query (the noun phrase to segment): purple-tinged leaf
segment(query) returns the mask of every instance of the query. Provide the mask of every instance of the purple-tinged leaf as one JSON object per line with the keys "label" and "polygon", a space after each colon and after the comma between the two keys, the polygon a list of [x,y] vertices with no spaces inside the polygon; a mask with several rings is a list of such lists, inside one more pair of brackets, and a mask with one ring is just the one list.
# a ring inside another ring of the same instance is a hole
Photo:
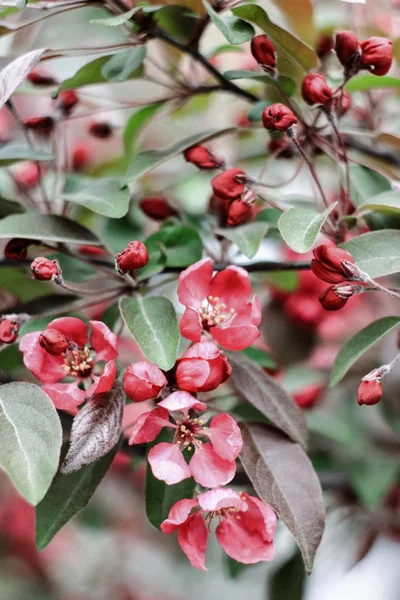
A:
{"label": "purple-tinged leaf", "polygon": [[260,498],[273,507],[279,517],[285,524],[296,540],[300,549],[307,573],[311,572],[315,555],[324,530],[325,520],[325,510],[320,483],[310,460],[299,444],[290,441],[284,434],[269,426],[256,423],[242,423],[241,428],[243,440],[243,448],[240,459],[249,478]]}
{"label": "purple-tinged leaf", "polygon": [[19,85],[26,79],[29,74],[40,60],[43,55],[46,51],[46,49],[37,49],[15,58],[0,58],[0,108],[2,108],[6,102],[11,96]]}
{"label": "purple-tinged leaf", "polygon": [[77,471],[82,467],[92,463],[104,456],[118,443],[122,430],[122,420],[124,404],[124,395],[121,385],[117,384],[115,388],[108,392],[92,396],[86,404],[73,420],[70,439],[70,447],[60,470],[61,474],[68,474]]}

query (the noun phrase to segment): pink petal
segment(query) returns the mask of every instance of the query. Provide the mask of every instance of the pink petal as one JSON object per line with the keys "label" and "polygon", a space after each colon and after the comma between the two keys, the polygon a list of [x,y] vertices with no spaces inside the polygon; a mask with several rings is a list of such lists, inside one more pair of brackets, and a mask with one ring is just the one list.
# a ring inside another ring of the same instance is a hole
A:
{"label": "pink petal", "polygon": [[96,353],[96,362],[101,360],[108,361],[115,359],[118,355],[117,347],[118,341],[117,337],[103,322],[97,321],[90,321],[91,328],[92,332],[90,338],[90,343]]}
{"label": "pink petal", "polygon": [[94,382],[86,391],[88,397],[94,394],[98,394],[106,392],[110,390],[113,386],[116,376],[117,371],[116,367],[116,363],[114,360],[110,360],[110,361],[106,363],[103,370],[99,376],[93,376]]}
{"label": "pink petal", "polygon": [[209,290],[213,272],[212,264],[210,258],[206,258],[197,262],[186,269],[180,274],[178,282],[178,296],[180,303],[187,307],[199,308],[202,302],[210,294]]}
{"label": "pink petal", "polygon": [[168,485],[172,485],[190,477],[191,477],[191,472],[177,444],[171,444],[163,442],[154,446],[150,451],[148,455],[148,460],[151,466],[153,474],[156,478],[166,482]]}
{"label": "pink petal", "polygon": [[221,458],[213,449],[210,443],[202,444],[201,450],[196,448],[195,453],[190,462],[190,470],[196,482],[205,487],[212,488],[229,483],[234,477],[236,470],[236,463]]}
{"label": "pink petal", "polygon": [[256,294],[254,296],[252,304],[251,320],[253,325],[257,326],[261,323],[262,317],[262,307],[261,302]]}
{"label": "pink petal", "polygon": [[39,344],[39,339],[41,332],[30,332],[23,336],[20,343],[19,348],[23,355],[23,360],[26,367],[36,376],[39,381],[46,383],[55,383],[66,377],[66,370],[62,368],[64,361],[64,356],[53,356],[47,353]]}
{"label": "pink petal", "polygon": [[240,351],[250,346],[260,335],[259,329],[253,325],[249,325],[245,326],[241,326],[237,327],[233,326],[225,328],[212,327],[209,332],[221,346],[229,350]]}
{"label": "pink petal", "polygon": [[176,391],[171,394],[166,398],[160,402],[159,402],[157,406],[161,406],[170,411],[179,411],[184,412],[186,415],[189,409],[193,409],[198,411],[202,411],[206,410],[207,406],[205,403],[199,401],[186,391]]}
{"label": "pink petal", "polygon": [[78,388],[79,381],[76,382],[69,384],[57,383],[59,384],[47,384],[42,386],[42,390],[48,395],[57,409],[64,410],[71,410],[83,403],[86,398],[86,392]]}
{"label": "pink petal", "polygon": [[216,488],[198,496],[198,502],[202,510],[206,512],[214,511],[230,507],[237,508],[243,511],[247,510],[247,504],[242,499],[237,492],[228,488]]}
{"label": "pink petal", "polygon": [[213,342],[209,341],[202,341],[193,345],[187,350],[183,354],[182,358],[198,358],[202,359],[209,360],[215,359],[219,357],[221,353],[217,346]]}
{"label": "pink petal", "polygon": [[65,335],[69,341],[75,342],[79,347],[84,347],[88,340],[88,327],[86,323],[80,319],[73,317],[62,317],[54,320],[46,327],[49,328],[56,329]]}
{"label": "pink petal", "polygon": [[169,420],[169,413],[165,408],[158,407],[139,416],[133,427],[131,436],[129,440],[129,445],[136,444],[145,443],[153,441],[164,427],[175,427]]}
{"label": "pink petal", "polygon": [[210,366],[206,360],[192,358],[194,359],[183,360],[179,362],[176,371],[176,377],[177,383],[180,389],[188,391],[195,392],[205,384],[210,374]]}
{"label": "pink petal", "polygon": [[198,506],[198,499],[182,499],[174,504],[168,514],[168,518],[162,522],[160,528],[163,533],[169,534],[172,533],[181,525],[186,521],[191,511],[194,507]]}
{"label": "pink petal", "polygon": [[273,509],[267,504],[258,498],[244,493],[242,496],[250,508],[255,504],[259,510],[264,520],[265,530],[266,539],[271,542],[273,541],[275,535],[277,523],[277,518],[275,513]]}
{"label": "pink petal", "polygon": [[198,312],[195,310],[187,307],[180,321],[180,331],[182,336],[194,342],[200,342],[203,329]]}
{"label": "pink petal", "polygon": [[178,542],[181,548],[188,558],[193,567],[203,570],[207,570],[205,566],[205,553],[207,548],[208,534],[207,529],[204,523],[201,513],[197,512],[189,517],[184,524],[180,527],[178,535]]}
{"label": "pink petal", "polygon": [[216,536],[220,544],[228,555],[235,560],[247,564],[252,564],[261,561],[272,561],[274,554],[274,550],[273,543],[265,527],[265,522],[262,514],[255,503],[250,501],[247,496],[248,510],[237,515],[233,515],[229,518],[225,518],[218,526],[216,530]]}
{"label": "pink petal", "polygon": [[250,278],[248,274],[243,268],[235,266],[230,266],[215,275],[212,281],[209,294],[218,298],[225,303],[228,311],[233,308],[237,311],[241,310],[247,303],[252,291]]}
{"label": "pink petal", "polygon": [[239,455],[242,449],[243,442],[240,429],[234,419],[227,414],[219,414],[212,419],[210,426],[209,435],[213,449],[219,456],[229,461],[234,461]]}

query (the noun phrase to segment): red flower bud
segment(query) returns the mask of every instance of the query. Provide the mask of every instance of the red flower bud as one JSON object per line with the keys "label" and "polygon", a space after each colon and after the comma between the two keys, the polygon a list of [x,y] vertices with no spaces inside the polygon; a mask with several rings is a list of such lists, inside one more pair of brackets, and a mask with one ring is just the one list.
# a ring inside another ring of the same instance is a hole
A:
{"label": "red flower bud", "polygon": [[123,273],[142,268],[147,265],[149,257],[148,256],[148,251],[145,245],[139,241],[131,241],[123,251],[115,257],[118,270]]}
{"label": "red flower bud", "polygon": [[45,330],[41,334],[39,338],[39,343],[42,348],[48,353],[53,356],[58,356],[64,353],[69,347],[69,343],[65,335],[59,331],[50,327]]}
{"label": "red flower bud", "polygon": [[58,96],[57,101],[57,105],[67,116],[71,112],[78,102],[79,98],[77,94],[74,90],[62,90]]}
{"label": "red flower bud", "polygon": [[29,189],[37,186],[40,180],[40,172],[38,167],[36,163],[30,161],[18,167],[15,173],[15,180],[18,186],[22,189]]}
{"label": "red flower bud", "polygon": [[345,285],[338,284],[333,286],[328,287],[320,296],[319,300],[324,309],[329,311],[338,310],[344,306],[349,298],[355,293],[355,287],[349,284]]}
{"label": "red flower bud", "polygon": [[48,281],[59,277],[60,273],[59,265],[57,259],[51,260],[47,258],[43,257],[36,257],[31,264],[31,268],[32,274],[34,279],[42,281]]}
{"label": "red flower bud", "polygon": [[221,173],[212,179],[211,183],[214,193],[221,198],[232,199],[238,198],[243,194],[245,187],[246,174],[241,169],[235,168],[231,168]]}
{"label": "red flower bud", "polygon": [[56,85],[57,81],[53,77],[49,75],[44,72],[34,69],[28,76],[28,80],[34,85],[41,86],[45,86]]}
{"label": "red flower bud", "polygon": [[78,248],[79,253],[89,256],[98,257],[103,257],[107,255],[107,250],[103,248],[98,246],[86,245],[80,245]]}
{"label": "red flower bud", "polygon": [[135,402],[141,402],[147,400],[156,398],[160,392],[167,384],[167,379],[157,365],[144,361],[128,365],[124,377],[124,388],[125,392],[130,399]]}
{"label": "red flower bud", "polygon": [[27,254],[28,248],[32,241],[18,238],[12,238],[7,244],[4,250],[4,255],[6,259],[19,261],[23,261],[27,258]]}
{"label": "red flower bud", "polygon": [[336,113],[339,118],[343,116],[351,108],[352,104],[351,96],[348,92],[344,91],[333,97],[332,105]]}
{"label": "red flower bud", "polygon": [[262,115],[263,126],[269,130],[276,130],[284,132],[297,123],[297,119],[292,110],[283,104],[279,103],[274,104],[265,108]]}
{"label": "red flower bud", "polygon": [[331,36],[323,34],[318,37],[316,45],[316,51],[317,55],[321,60],[329,56],[334,46],[333,40]]}
{"label": "red flower bud", "polygon": [[367,68],[373,74],[379,76],[383,76],[390,70],[393,54],[392,43],[389,39],[380,37],[371,37],[361,43],[362,56],[361,60],[363,68]]}
{"label": "red flower bud", "polygon": [[362,381],[358,389],[357,397],[358,399],[358,403],[360,406],[364,404],[369,405],[373,405],[378,403],[382,399],[383,395],[383,391],[382,386],[380,381],[376,379],[368,380]]}
{"label": "red flower bud", "polygon": [[359,62],[360,54],[360,45],[356,35],[351,31],[341,31],[336,35],[335,44],[335,50],[339,61],[346,70],[350,70],[355,64]]}
{"label": "red flower bud", "polygon": [[55,122],[53,118],[49,116],[44,117],[34,117],[27,120],[24,124],[25,128],[32,131],[41,136],[46,137],[50,136],[54,129]]}
{"label": "red flower bud", "polygon": [[233,200],[229,206],[227,222],[228,227],[235,227],[246,222],[252,215],[253,210],[252,205],[248,204],[247,202],[243,202],[240,198],[236,198],[238,199]]}
{"label": "red flower bud", "polygon": [[158,221],[162,221],[177,213],[169,204],[165,198],[161,196],[149,196],[144,198],[139,202],[139,206],[144,213],[149,217],[153,219]]}
{"label": "red flower bud", "polygon": [[343,266],[342,261],[345,261],[352,264],[355,264],[351,254],[346,251],[336,247],[332,247],[325,245],[321,245],[313,251],[314,258],[311,262],[311,268],[314,274],[319,278],[329,283],[339,283],[348,279],[348,273]]}
{"label": "red flower bud", "polygon": [[209,149],[203,146],[197,145],[189,148],[184,152],[184,156],[186,161],[192,163],[200,169],[215,169],[220,168],[224,166],[224,161],[223,161],[215,156],[213,154]]}
{"label": "red flower bud", "polygon": [[183,354],[182,358],[177,360],[176,379],[179,389],[194,393],[214,390],[222,383],[228,379],[232,371],[231,366],[227,359],[213,343],[208,341],[196,343]]}
{"label": "red flower bud", "polygon": [[316,73],[311,73],[304,78],[302,84],[302,88],[301,90],[303,99],[307,104],[312,105],[317,104],[325,106],[330,103],[332,96],[332,91],[328,85],[323,75]]}
{"label": "red flower bud", "polygon": [[321,396],[324,390],[323,386],[318,384],[314,384],[307,387],[299,392],[293,393],[293,398],[295,402],[300,408],[305,409],[309,409],[313,407],[317,403]]}
{"label": "red flower bud", "polygon": [[251,41],[251,52],[253,56],[258,63],[265,71],[270,72],[274,72],[276,65],[276,52],[275,47],[271,40],[270,40],[266,35],[262,34],[254,37]]}
{"label": "red flower bud", "polygon": [[19,322],[11,318],[3,317],[0,320],[0,343],[8,344],[14,342],[18,338],[19,328]]}
{"label": "red flower bud", "polygon": [[106,139],[112,136],[113,131],[111,126],[106,122],[94,122],[89,125],[88,131],[91,135],[97,138],[102,139]]}
{"label": "red flower bud", "polygon": [[89,144],[84,143],[80,143],[74,148],[72,156],[72,166],[75,171],[81,171],[85,169],[90,163],[92,159],[92,155]]}

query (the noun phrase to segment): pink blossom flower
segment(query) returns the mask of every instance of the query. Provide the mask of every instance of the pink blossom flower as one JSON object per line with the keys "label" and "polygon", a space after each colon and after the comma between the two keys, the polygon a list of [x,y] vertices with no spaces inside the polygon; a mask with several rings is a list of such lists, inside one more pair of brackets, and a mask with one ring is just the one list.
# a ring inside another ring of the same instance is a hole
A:
{"label": "pink blossom flower", "polygon": [[[206,404],[198,401],[186,391],[176,391],[159,403],[155,409],[140,416],[134,425],[129,442],[131,444],[147,443],[153,441],[164,427],[175,429],[175,435],[173,443],[162,442],[155,445],[150,451],[148,457],[154,476],[170,485],[192,477],[202,486],[211,488],[228,483],[233,479],[236,471],[236,459],[242,450],[242,438],[240,430],[234,419],[227,414],[219,414],[211,420],[209,427],[205,427],[201,417],[189,417],[189,410],[202,411],[206,410]],[[188,464],[182,453],[185,450],[194,453]],[[169,418],[170,412],[181,413],[171,422]],[[210,442],[204,443],[202,438],[208,438]]]}
{"label": "pink blossom flower", "polygon": [[[109,391],[112,387],[116,376],[117,336],[103,323],[99,321],[90,321],[91,332],[89,345],[87,324],[77,318],[71,317],[64,317],[53,320],[46,329],[56,330],[65,336],[69,343],[68,348],[60,355],[51,355],[40,345],[41,331],[26,334],[21,340],[20,349],[24,355],[23,359],[26,366],[44,385],[42,389],[46,392],[58,409],[72,410],[93,394]],[[101,370],[100,361],[106,363]],[[67,381],[60,383],[66,377]],[[81,383],[84,389],[79,388]]]}
{"label": "pink blossom flower", "polygon": [[[161,531],[167,534],[171,534],[178,529],[178,542],[194,568],[205,570],[205,554],[207,546],[208,536],[213,521],[218,518],[218,524],[215,530],[217,540],[227,554],[236,561],[247,564],[251,564],[263,561],[271,561],[274,556],[273,540],[276,528],[276,516],[271,507],[259,499],[244,493],[239,494],[231,489],[218,488],[199,495],[196,499],[186,499],[178,501],[171,509],[167,518],[161,525]],[[192,513],[194,508],[198,509]]]}
{"label": "pink blossom flower", "polygon": [[243,269],[236,266],[230,266],[214,275],[211,260],[207,258],[192,265],[182,272],[179,277],[178,294],[179,300],[186,308],[180,323],[181,335],[195,342],[200,341],[203,330],[208,331],[220,345],[229,350],[242,350],[252,344],[260,335],[258,327],[261,321],[261,304],[256,294],[252,302],[248,302],[252,292],[249,274]]}

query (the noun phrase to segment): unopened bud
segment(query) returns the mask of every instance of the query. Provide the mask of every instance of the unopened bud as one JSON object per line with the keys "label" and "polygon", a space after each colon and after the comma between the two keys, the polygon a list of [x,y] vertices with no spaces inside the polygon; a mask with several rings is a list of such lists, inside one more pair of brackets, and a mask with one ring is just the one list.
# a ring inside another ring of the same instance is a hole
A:
{"label": "unopened bud", "polygon": [[124,390],[128,397],[134,402],[141,402],[147,400],[156,398],[160,392],[168,384],[166,377],[157,365],[146,361],[142,361],[128,365],[124,377]]}
{"label": "unopened bud", "polygon": [[379,76],[383,76],[390,70],[392,62],[393,54],[392,42],[389,39],[380,37],[371,37],[361,43],[361,48],[362,54],[361,58],[362,68],[368,69],[373,74]]}
{"label": "unopened bud", "polygon": [[16,238],[12,238],[7,244],[4,250],[4,254],[5,258],[9,260],[24,261],[27,257],[28,248],[32,241],[30,240]]}
{"label": "unopened bud", "polygon": [[184,152],[184,156],[186,161],[191,163],[200,169],[215,169],[220,168],[224,166],[224,161],[216,157],[209,149],[204,146],[197,145],[189,148]]}
{"label": "unopened bud", "polygon": [[50,116],[46,116],[44,117],[34,117],[29,119],[24,123],[24,127],[29,130],[43,137],[47,137],[51,135],[54,129],[55,123],[54,119]]}
{"label": "unopened bud", "polygon": [[278,130],[279,131],[286,132],[288,129],[297,124],[297,119],[292,110],[285,105],[280,103],[277,103],[265,108],[262,115],[263,126],[270,131]]}
{"label": "unopened bud", "polygon": [[57,107],[60,108],[65,115],[69,115],[78,102],[79,98],[77,94],[74,90],[64,90],[59,93],[56,103]]}
{"label": "unopened bud", "polygon": [[[353,277],[353,273],[359,272],[350,253],[340,248],[322,245],[313,250],[314,259],[311,262],[311,268],[314,274],[319,278],[329,283],[340,283]],[[354,272],[352,269],[354,266]]]}
{"label": "unopened bud", "polygon": [[42,348],[49,354],[54,356],[58,356],[64,353],[69,347],[69,343],[65,335],[56,329],[49,328],[42,332],[39,338],[39,343]]}
{"label": "unopened bud", "polygon": [[141,241],[131,241],[123,251],[115,257],[117,270],[121,273],[127,273],[127,272],[142,268],[147,265],[149,257],[147,248]]}
{"label": "unopened bud", "polygon": [[94,122],[89,125],[88,131],[91,135],[99,139],[106,139],[112,136],[113,131],[111,126],[106,122]]}
{"label": "unopened bud", "polygon": [[275,75],[275,71],[277,62],[276,55],[276,50],[274,45],[270,39],[266,35],[262,34],[254,37],[251,41],[251,52],[253,56],[259,65],[267,72],[272,75]]}
{"label": "unopened bud", "polygon": [[139,203],[139,207],[145,214],[147,216],[157,221],[162,221],[176,214],[176,212],[173,208],[167,201],[164,197],[160,196],[148,196],[141,199]]}
{"label": "unopened bud", "polygon": [[356,72],[359,66],[361,54],[361,50],[359,42],[354,32],[350,31],[341,31],[336,35],[335,46],[335,50],[339,61],[345,69],[346,72]]}
{"label": "unopened bud", "polygon": [[0,320],[0,343],[7,344],[13,343],[18,337],[20,325],[19,321],[11,315],[7,316],[3,316]]}
{"label": "unopened bud", "polygon": [[330,102],[332,98],[332,91],[328,85],[323,75],[316,73],[311,73],[303,79],[301,92],[304,101],[309,105],[320,105],[327,106]]}
{"label": "unopened bud", "polygon": [[34,69],[28,76],[28,80],[34,85],[41,86],[45,86],[56,85],[57,81],[51,76],[44,72],[37,69]]}
{"label": "unopened bud", "polygon": [[360,405],[375,405],[382,399],[383,395],[383,390],[382,385],[379,379],[364,380],[363,379],[358,389],[357,396],[359,406]]}
{"label": "unopened bud", "polygon": [[246,173],[240,169],[236,168],[231,168],[221,173],[212,179],[211,183],[214,193],[221,198],[234,199],[239,198],[243,193],[245,189]]}
{"label": "unopened bud", "polygon": [[57,259],[51,260],[45,257],[36,257],[31,264],[31,268],[32,274],[34,279],[41,281],[48,281],[52,280],[59,284],[61,273],[59,264]]}
{"label": "unopened bud", "polygon": [[253,211],[252,206],[248,203],[239,198],[237,198],[231,202],[228,213],[227,224],[230,227],[235,227],[244,223],[252,216]]}

